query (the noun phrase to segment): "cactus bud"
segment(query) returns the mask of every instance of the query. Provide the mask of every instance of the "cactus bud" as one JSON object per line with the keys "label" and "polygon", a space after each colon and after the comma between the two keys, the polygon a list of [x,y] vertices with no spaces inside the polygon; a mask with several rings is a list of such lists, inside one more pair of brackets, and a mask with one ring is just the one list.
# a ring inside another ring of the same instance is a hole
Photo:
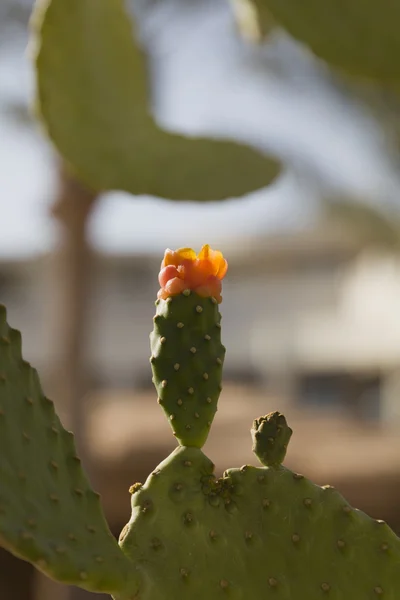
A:
{"label": "cactus bud", "polygon": [[251,432],[253,443],[253,451],[259,459],[261,463],[267,466],[276,466],[283,462],[292,433],[292,429],[288,426],[284,415],[278,412],[272,412],[267,415],[254,420]]}

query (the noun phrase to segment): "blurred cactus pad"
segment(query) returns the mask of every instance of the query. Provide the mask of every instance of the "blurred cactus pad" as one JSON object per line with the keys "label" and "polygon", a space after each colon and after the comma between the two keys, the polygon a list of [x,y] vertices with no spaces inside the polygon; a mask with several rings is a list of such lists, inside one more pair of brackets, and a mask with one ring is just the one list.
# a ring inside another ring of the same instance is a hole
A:
{"label": "blurred cactus pad", "polygon": [[178,135],[160,128],[152,116],[148,90],[146,61],[137,39],[135,24],[123,0],[37,0],[32,19],[32,48],[36,70],[36,103],[37,113],[55,147],[80,178],[95,190],[123,190],[137,195],[142,194],[178,200],[218,200],[241,196],[269,185],[279,172],[280,168],[276,160],[253,149],[225,139],[205,139]]}
{"label": "blurred cactus pad", "polygon": [[[264,34],[268,35],[275,25],[281,25],[295,38],[307,45],[319,57],[336,67],[349,74],[382,82],[398,83],[400,76],[400,38],[399,33],[400,11],[400,3],[392,0],[328,0],[322,1],[308,0],[231,0],[238,16],[239,25],[246,36],[251,25],[258,34],[252,36],[260,40]],[[258,27],[254,24],[258,19]]]}
{"label": "blurred cactus pad", "polygon": [[160,286],[151,338],[151,363],[159,400],[179,443],[174,451],[150,474],[145,484],[137,483],[131,486],[132,515],[116,543],[103,516],[99,495],[92,490],[76,452],[73,435],[63,428],[50,400],[43,394],[36,371],[21,356],[21,335],[7,324],[5,307],[0,308],[0,542],[8,551],[30,562],[52,579],[97,592],[107,592],[117,600],[235,599],[308,600],[397,600],[400,596],[400,541],[387,525],[350,506],[337,490],[329,486],[320,487],[282,465],[292,432],[283,415],[276,411],[255,420],[252,427],[253,449],[262,465],[228,469],[217,479],[212,462],[201,450],[211,425],[219,396],[224,351],[220,338],[221,283],[228,267],[222,255],[205,246],[198,255],[188,248],[166,252],[160,271]]}

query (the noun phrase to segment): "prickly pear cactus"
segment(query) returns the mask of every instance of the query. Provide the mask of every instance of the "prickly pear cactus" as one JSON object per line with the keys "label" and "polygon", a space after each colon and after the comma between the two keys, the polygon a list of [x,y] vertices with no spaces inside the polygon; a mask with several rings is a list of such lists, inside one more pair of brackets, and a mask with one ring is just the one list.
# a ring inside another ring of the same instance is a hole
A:
{"label": "prickly pear cactus", "polygon": [[[220,253],[212,251],[208,246],[204,246],[197,258],[192,249],[185,249],[175,252],[168,250],[165,254],[160,275],[160,284],[165,285],[167,289],[162,289],[158,300],[153,332],[151,338],[153,380],[158,393],[158,402],[162,407],[172,427],[174,434],[181,445],[202,447],[205,442],[217,408],[217,402],[221,391],[222,369],[225,353],[225,349],[221,342],[221,316],[218,309],[218,301],[222,299],[220,295],[221,286],[220,282],[226,272],[227,263]],[[175,286],[174,293],[170,294],[171,286]]]}
{"label": "prickly pear cactus", "polygon": [[21,359],[19,334],[6,325],[4,310],[0,315],[0,542],[17,555],[31,561],[51,577],[96,591],[110,591],[116,600],[194,600],[231,598],[235,600],[262,598],[266,600],[396,600],[400,597],[400,541],[387,525],[351,507],[332,486],[320,487],[282,465],[292,432],[283,415],[277,412],[255,419],[251,431],[254,451],[263,466],[227,469],[221,478],[215,478],[213,463],[202,451],[219,395],[223,348],[220,342],[218,305],[221,301],[221,281],[228,267],[221,254],[205,246],[198,256],[190,249],[166,252],[162,265],[154,329],[152,336],[152,368],[160,402],[180,444],[152,473],[144,484],[132,485],[132,516],[119,537],[120,550],[108,530],[95,495],[81,470],[71,436],[63,429],[50,402],[43,395],[35,372]]}
{"label": "prickly pear cactus", "polygon": [[46,575],[60,582],[79,586],[92,591],[113,593],[122,586],[128,585],[130,595],[134,596],[138,588],[138,581],[130,563],[121,552],[107,525],[102,512],[99,495],[93,491],[83,471],[76,450],[72,433],[65,430],[55,412],[53,402],[44,395],[36,371],[21,357],[21,334],[7,325],[5,308],[0,306],[0,544],[17,556],[31,562]]}
{"label": "prickly pear cactus", "polygon": [[272,17],[278,25],[282,26],[294,37],[308,45],[317,56],[348,73],[385,82],[398,81],[400,77],[400,37],[398,31],[398,24],[400,20],[400,3],[390,0],[381,0],[377,2],[373,0],[327,0],[323,1],[309,0],[232,0],[235,9],[237,3],[251,4],[260,21],[259,29],[268,31]]}
{"label": "prickly pear cactus", "polygon": [[134,194],[143,194],[179,200],[220,200],[240,196],[268,185],[278,175],[280,168],[277,161],[252,149],[229,140],[185,137],[162,130],[153,119],[149,106],[146,63],[135,33],[136,27],[127,11],[125,0],[36,0],[32,23],[32,46],[35,58],[37,98],[36,103],[38,113],[49,137],[63,157],[85,183],[97,190],[124,190]]}
{"label": "prickly pear cactus", "polygon": [[[221,363],[215,361],[222,349],[219,335],[215,336],[220,319],[216,307],[221,300],[220,281],[225,274],[227,266],[221,255],[213,252],[206,246],[197,257],[192,250],[167,251],[161,266],[159,295],[154,330],[151,337],[153,374],[160,402],[181,445],[152,473],[144,485],[132,486],[132,518],[121,533],[120,543],[123,550],[131,559],[146,565],[148,596],[152,600],[175,598],[198,600],[206,598],[310,600],[373,600],[380,597],[394,599],[400,595],[400,541],[385,523],[371,519],[360,511],[353,509],[333,487],[318,487],[304,477],[285,468],[282,464],[292,432],[283,415],[277,412],[255,420],[252,427],[253,449],[264,466],[259,468],[248,466],[227,470],[219,480],[214,475],[214,465],[201,451],[219,392]],[[198,363],[192,361],[198,354],[190,352],[192,346],[200,350]],[[202,378],[204,371],[207,375],[212,388],[207,388]],[[207,414],[207,393],[213,399]]]}

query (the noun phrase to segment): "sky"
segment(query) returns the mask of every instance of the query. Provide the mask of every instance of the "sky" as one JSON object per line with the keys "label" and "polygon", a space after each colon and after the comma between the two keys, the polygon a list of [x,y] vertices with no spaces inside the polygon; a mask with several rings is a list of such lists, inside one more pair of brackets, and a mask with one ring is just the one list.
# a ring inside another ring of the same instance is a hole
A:
{"label": "sky", "polygon": [[[325,70],[304,51],[280,34],[267,48],[250,46],[239,39],[234,28],[228,3],[215,0],[211,12],[205,2],[201,9],[192,3],[181,4],[178,13],[175,0],[166,0],[148,12],[144,3],[136,0],[136,14],[139,18],[141,41],[148,52],[152,84],[152,109],[159,123],[165,128],[184,133],[231,137],[279,157],[284,165],[283,175],[273,185],[246,198],[211,204],[177,203],[113,192],[102,196],[90,223],[89,236],[94,246],[104,252],[127,253],[141,250],[159,252],[167,246],[191,245],[197,247],[206,241],[216,246],[251,235],[267,235],[306,227],[316,219],[317,196],[313,179],[320,179],[341,194],[354,194],[371,202],[391,203],[396,196],[399,182],[385,153],[378,127],[357,105],[347,102],[337,93],[333,92]],[[0,179],[2,218],[2,232],[0,236],[0,258],[32,255],[50,250],[57,238],[57,227],[48,215],[55,189],[54,154],[38,127],[22,127],[0,108]],[[16,39],[0,49],[0,106],[11,102],[30,103],[33,92],[33,72],[25,49],[26,39]]]}

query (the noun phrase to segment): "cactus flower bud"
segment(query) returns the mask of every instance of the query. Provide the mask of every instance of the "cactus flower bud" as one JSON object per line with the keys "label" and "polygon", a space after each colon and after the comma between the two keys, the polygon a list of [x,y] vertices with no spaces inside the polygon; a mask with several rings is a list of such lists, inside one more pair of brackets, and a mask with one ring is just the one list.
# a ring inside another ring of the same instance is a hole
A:
{"label": "cactus flower bud", "polygon": [[198,255],[191,248],[182,248],[175,251],[168,249],[165,253],[161,266],[159,277],[159,282],[161,287],[158,293],[158,298],[163,299],[180,294],[187,289],[193,291],[201,297],[215,297],[218,303],[222,302],[221,290],[222,288],[222,280],[226,274],[228,265],[221,252],[211,249],[209,245],[204,245]]}

